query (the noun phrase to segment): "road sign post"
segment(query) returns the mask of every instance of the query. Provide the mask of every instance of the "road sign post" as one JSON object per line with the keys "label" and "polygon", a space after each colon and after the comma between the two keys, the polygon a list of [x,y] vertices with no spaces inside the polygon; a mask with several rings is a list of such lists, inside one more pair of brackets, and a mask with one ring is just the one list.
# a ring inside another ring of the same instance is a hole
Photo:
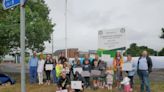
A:
{"label": "road sign post", "polygon": [[3,0],[3,7],[5,10],[11,8],[20,4],[21,4],[20,7],[20,41],[21,47],[20,45],[21,49],[21,92],[26,92],[25,81],[26,77],[25,79],[25,7],[24,9],[25,3],[28,1],[26,0]]}
{"label": "road sign post", "polygon": [[3,0],[3,7],[5,10],[11,8],[20,4],[20,0]]}

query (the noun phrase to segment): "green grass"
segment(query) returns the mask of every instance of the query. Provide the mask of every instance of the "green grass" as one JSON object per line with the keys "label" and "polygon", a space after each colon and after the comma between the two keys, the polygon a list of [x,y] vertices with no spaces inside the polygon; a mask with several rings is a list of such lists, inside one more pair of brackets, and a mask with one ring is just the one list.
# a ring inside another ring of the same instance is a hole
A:
{"label": "green grass", "polygon": [[[50,86],[44,85],[39,85],[37,84],[31,85],[27,83],[26,86],[26,92],[55,92],[56,88],[57,87],[53,84],[49,85]],[[0,88],[0,92],[21,92],[21,87],[20,83],[16,83],[15,85],[7,86],[1,86]],[[153,82],[152,84],[151,82],[151,88],[152,92],[163,92],[164,88],[164,84],[163,82],[159,82],[157,83]],[[85,92],[120,92],[116,89],[113,89],[113,91],[109,91],[106,89],[101,89],[95,90],[89,89],[85,89]],[[138,83],[136,83],[135,87],[133,92],[139,92],[139,88],[140,88]]]}
{"label": "green grass", "polygon": [[[26,92],[55,92],[56,90],[56,85],[54,84],[48,85],[50,86],[44,85],[37,85],[39,84],[30,85],[28,82],[28,75],[25,77],[27,78],[26,85]],[[13,73],[11,74],[12,73],[8,74],[11,76],[17,81],[15,85],[4,86],[0,86],[0,92],[21,92],[20,76],[20,74]],[[152,81],[151,82],[151,88],[152,92],[164,92],[164,81],[162,80],[158,82]],[[117,89],[113,89],[112,91],[108,91],[107,89],[101,89],[95,90],[89,89],[85,89],[85,91],[83,92],[121,92]],[[132,92],[141,92],[139,91],[140,87],[139,83],[141,83],[138,80],[138,78],[135,78],[134,89],[134,91]]]}

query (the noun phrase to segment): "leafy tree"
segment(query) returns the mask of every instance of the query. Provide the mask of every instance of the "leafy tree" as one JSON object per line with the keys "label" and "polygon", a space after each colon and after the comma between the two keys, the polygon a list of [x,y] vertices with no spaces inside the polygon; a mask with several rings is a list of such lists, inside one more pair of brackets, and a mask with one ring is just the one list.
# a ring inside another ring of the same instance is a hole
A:
{"label": "leafy tree", "polygon": [[160,56],[164,56],[164,48],[160,51],[159,51],[158,55]]}
{"label": "leafy tree", "polygon": [[152,49],[147,47],[148,46],[137,46],[137,44],[136,43],[132,43],[129,48],[125,51],[124,55],[127,54],[131,54],[133,56],[141,56],[139,55],[143,52],[141,51],[147,50],[148,51],[150,55],[156,55],[157,52],[156,51]]}
{"label": "leafy tree", "polygon": [[[39,52],[44,50],[44,41],[50,41],[51,36],[50,36],[53,31],[53,28],[55,24],[52,24],[51,20],[48,16],[49,14],[49,10],[47,6],[44,1],[45,0],[38,0],[38,2],[33,2],[33,0],[28,0],[28,1],[25,8],[26,16],[26,48],[33,49],[37,48]],[[20,10],[19,6],[17,6],[11,9],[5,10],[3,10],[2,3],[0,3],[0,41],[0,55],[3,55],[9,52],[12,48],[16,48],[20,46]]]}

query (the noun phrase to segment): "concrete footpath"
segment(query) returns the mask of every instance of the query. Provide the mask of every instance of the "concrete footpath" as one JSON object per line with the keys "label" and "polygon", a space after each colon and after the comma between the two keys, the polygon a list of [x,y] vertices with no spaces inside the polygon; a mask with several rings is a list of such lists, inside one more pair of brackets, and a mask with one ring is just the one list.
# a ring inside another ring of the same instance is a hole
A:
{"label": "concrete footpath", "polygon": [[[1,63],[0,66],[0,72],[5,72],[8,73],[6,72],[15,73],[20,73],[21,71],[21,64],[7,63]],[[27,74],[29,72],[28,65],[25,65],[26,69],[27,70],[25,70]]]}

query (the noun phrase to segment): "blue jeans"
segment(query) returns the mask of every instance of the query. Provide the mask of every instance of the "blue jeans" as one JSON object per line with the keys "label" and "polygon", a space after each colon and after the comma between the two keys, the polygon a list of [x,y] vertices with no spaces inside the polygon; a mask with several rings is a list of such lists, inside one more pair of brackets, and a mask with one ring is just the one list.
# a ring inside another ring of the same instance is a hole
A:
{"label": "blue jeans", "polygon": [[149,75],[149,72],[145,70],[138,70],[138,74],[141,82],[141,84],[140,88],[141,92],[144,92],[144,86],[146,86],[146,92],[151,92],[150,89]]}
{"label": "blue jeans", "polygon": [[51,72],[53,76],[53,82],[56,83],[58,82],[58,78],[56,76],[56,70],[54,68]]}
{"label": "blue jeans", "polygon": [[37,67],[33,66],[30,66],[30,83],[33,84],[31,83],[36,83],[37,81]]}

